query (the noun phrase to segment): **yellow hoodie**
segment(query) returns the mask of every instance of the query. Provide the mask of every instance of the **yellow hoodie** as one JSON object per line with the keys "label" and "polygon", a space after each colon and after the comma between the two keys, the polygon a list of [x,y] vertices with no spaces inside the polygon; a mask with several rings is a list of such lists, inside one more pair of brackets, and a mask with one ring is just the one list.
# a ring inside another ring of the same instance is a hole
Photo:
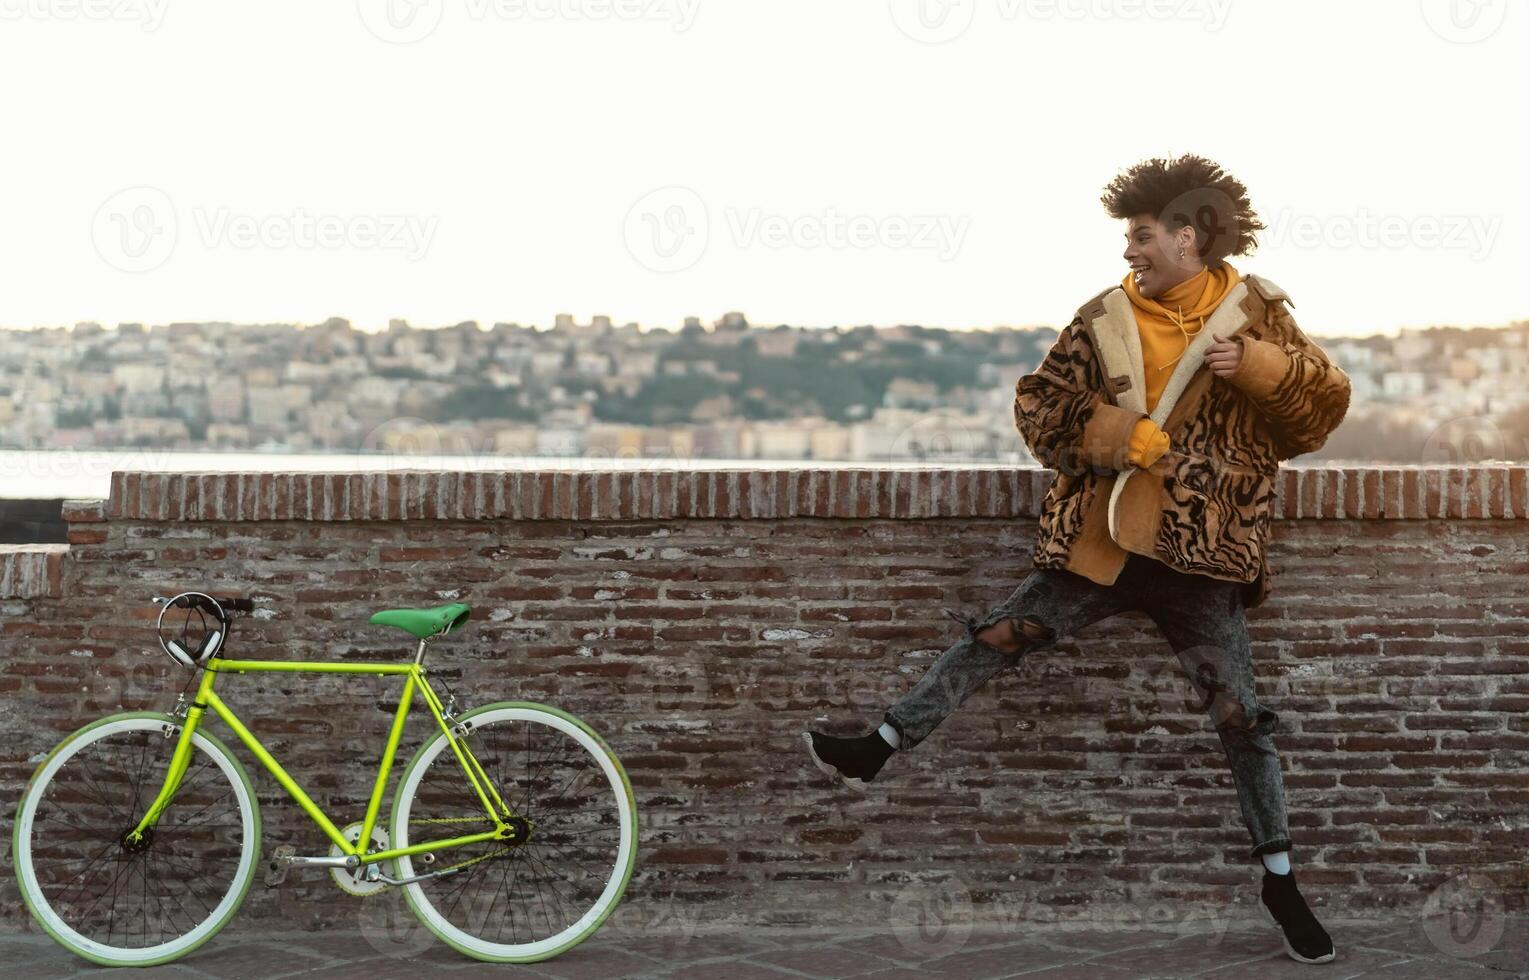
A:
{"label": "yellow hoodie", "polygon": [[[1140,336],[1143,358],[1146,411],[1153,411],[1167,383],[1190,341],[1204,326],[1205,321],[1242,277],[1228,262],[1215,269],[1204,269],[1152,299],[1140,295],[1132,275],[1127,274],[1122,284],[1132,304]],[[1171,447],[1169,436],[1148,417],[1138,422],[1131,435],[1128,462],[1147,468]]]}

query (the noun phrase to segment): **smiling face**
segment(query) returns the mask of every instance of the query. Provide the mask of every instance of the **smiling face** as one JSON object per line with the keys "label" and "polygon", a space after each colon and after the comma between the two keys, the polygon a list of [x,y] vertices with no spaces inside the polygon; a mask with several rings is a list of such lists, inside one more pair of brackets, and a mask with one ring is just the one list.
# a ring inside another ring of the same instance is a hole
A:
{"label": "smiling face", "polygon": [[[1192,228],[1187,225],[1172,231],[1150,214],[1128,218],[1125,235],[1127,243],[1123,256],[1130,266],[1139,293],[1145,297],[1152,298],[1195,275],[1205,267],[1195,248],[1195,236]],[[1184,258],[1178,258],[1182,248]]]}

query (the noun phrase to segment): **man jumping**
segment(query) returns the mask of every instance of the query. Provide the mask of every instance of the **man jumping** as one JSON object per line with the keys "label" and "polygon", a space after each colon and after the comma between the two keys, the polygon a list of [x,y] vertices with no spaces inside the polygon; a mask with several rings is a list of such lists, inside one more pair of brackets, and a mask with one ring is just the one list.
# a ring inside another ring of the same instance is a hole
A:
{"label": "man jumping", "polygon": [[1148,614],[1178,656],[1222,740],[1253,849],[1265,868],[1260,898],[1283,931],[1287,954],[1304,964],[1333,961],[1335,948],[1296,887],[1279,755],[1272,737],[1279,717],[1257,699],[1245,611],[1262,603],[1269,592],[1266,546],[1279,462],[1320,448],[1347,413],[1351,380],[1295,325],[1287,293],[1260,276],[1242,275],[1225,260],[1253,253],[1261,224],[1243,184],[1201,156],[1140,162],[1111,181],[1101,198],[1109,214],[1125,223],[1127,276],[1083,305],[1037,369],[1016,382],[1015,424],[1036,458],[1057,475],[1042,505],[1032,571],[1013,593],[984,617],[966,621],[966,631],[886,713],[880,729],[849,739],[811,731],[802,735],[814,763],[829,776],[870,783],[894,751],[914,748],[989,679],[1033,651],[1116,613],[1138,611]]}

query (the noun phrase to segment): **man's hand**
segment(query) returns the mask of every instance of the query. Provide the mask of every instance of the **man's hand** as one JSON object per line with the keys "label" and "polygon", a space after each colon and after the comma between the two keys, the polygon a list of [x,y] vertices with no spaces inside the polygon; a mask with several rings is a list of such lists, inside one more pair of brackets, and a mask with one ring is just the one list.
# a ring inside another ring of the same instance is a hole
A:
{"label": "man's hand", "polygon": [[1215,343],[1208,347],[1204,355],[1204,361],[1215,375],[1222,378],[1228,378],[1236,371],[1241,362],[1243,349],[1240,339],[1229,340],[1218,334],[1213,334]]}

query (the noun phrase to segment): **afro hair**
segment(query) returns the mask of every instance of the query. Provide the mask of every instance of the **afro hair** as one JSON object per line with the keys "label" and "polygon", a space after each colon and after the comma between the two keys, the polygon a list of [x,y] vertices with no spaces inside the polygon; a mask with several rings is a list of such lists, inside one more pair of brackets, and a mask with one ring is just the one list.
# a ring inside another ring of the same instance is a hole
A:
{"label": "afro hair", "polygon": [[1251,254],[1257,247],[1257,232],[1266,228],[1252,207],[1245,186],[1213,162],[1200,156],[1187,154],[1173,159],[1154,158],[1138,163],[1113,179],[1100,199],[1111,217],[1126,219],[1151,214],[1172,232],[1191,224],[1196,234],[1196,248],[1205,264],[1215,269],[1228,257]]}

